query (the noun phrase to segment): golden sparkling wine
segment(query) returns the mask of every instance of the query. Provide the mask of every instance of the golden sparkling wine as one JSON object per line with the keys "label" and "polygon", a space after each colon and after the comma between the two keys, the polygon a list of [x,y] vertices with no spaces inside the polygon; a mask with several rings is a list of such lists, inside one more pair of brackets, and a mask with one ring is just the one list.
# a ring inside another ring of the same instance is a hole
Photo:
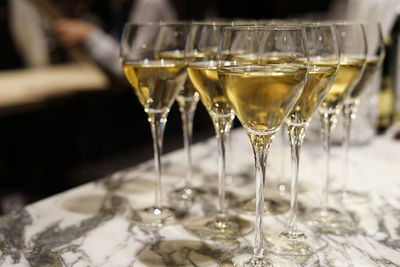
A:
{"label": "golden sparkling wine", "polygon": [[255,64],[259,61],[261,65],[272,64],[276,64],[295,63],[304,64],[305,61],[304,58],[300,58],[298,54],[292,53],[264,53],[259,55],[259,54],[248,53],[248,54],[238,52],[237,54],[229,55],[231,56],[227,57],[229,60],[235,62],[236,66],[238,64],[243,64],[250,63]]}
{"label": "golden sparkling wine", "polygon": [[350,96],[350,98],[354,99],[358,99],[367,86],[366,87],[367,84],[375,73],[379,68],[381,60],[381,58],[377,57],[372,57],[367,59],[366,66],[364,73],[360,81],[355,88],[351,91]]}
{"label": "golden sparkling wine", "polygon": [[307,68],[303,65],[294,66],[284,65],[269,65],[265,66],[257,65],[249,65],[247,66],[230,66],[224,67],[219,70],[219,75],[221,83],[226,95],[233,107],[237,116],[245,128],[261,134],[267,134],[276,131],[290,111],[300,95],[304,85]]}
{"label": "golden sparkling wine", "polygon": [[155,54],[155,58],[158,59],[181,60],[182,60],[186,59],[188,62],[197,60],[202,59],[207,60],[205,59],[215,58],[216,54],[216,51],[210,49],[209,51],[195,52],[185,53],[184,51],[180,50],[164,51],[158,52]]}
{"label": "golden sparkling wine", "polygon": [[231,61],[232,61],[236,64],[243,63],[253,63],[253,64],[257,63],[258,59],[259,58],[257,54],[243,54],[237,53],[239,54],[233,54],[226,58]]}
{"label": "golden sparkling wine", "polygon": [[166,51],[156,52],[155,54],[155,58],[158,59],[176,60],[183,60],[185,59],[185,55],[184,51],[180,50],[174,50],[170,51]]}
{"label": "golden sparkling wine", "polygon": [[307,81],[302,92],[302,93],[290,113],[288,119],[290,123],[300,124],[307,123],[311,118],[314,112],[319,105],[327,94],[335,79],[337,67],[337,64],[326,62],[311,62],[307,79]]}
{"label": "golden sparkling wine", "polygon": [[229,115],[233,113],[232,107],[227,100],[222,89],[218,78],[217,65],[217,61],[201,61],[199,62],[193,62],[188,64],[187,70],[191,81],[199,93],[202,102],[210,114],[210,115],[214,115],[219,116]]}
{"label": "golden sparkling wine", "polygon": [[340,61],[340,65],[335,81],[332,86],[327,95],[321,104],[320,109],[327,112],[338,110],[342,107],[344,101],[350,92],[348,91],[352,89],[362,73],[363,66],[365,62],[362,58],[351,57],[347,57]]}
{"label": "golden sparkling wine", "polygon": [[168,111],[174,101],[179,90],[181,89],[186,78],[185,65],[183,61],[165,60],[147,60],[143,61],[125,62],[124,61],[123,66],[124,73],[129,82],[132,86],[140,102],[143,106],[146,112],[164,112]]}
{"label": "golden sparkling wine", "polygon": [[[189,62],[197,60],[204,60],[208,58],[213,57],[215,56],[216,52],[213,51],[199,52],[187,54],[185,58],[185,52],[181,50],[174,50],[172,51],[164,51],[156,53],[156,57],[157,59],[180,60],[185,60]],[[180,91],[177,99],[178,101],[183,103],[189,98],[197,97],[194,95],[196,94],[196,90],[190,80],[191,79],[187,79],[184,85]],[[197,98],[198,100],[198,95]]]}

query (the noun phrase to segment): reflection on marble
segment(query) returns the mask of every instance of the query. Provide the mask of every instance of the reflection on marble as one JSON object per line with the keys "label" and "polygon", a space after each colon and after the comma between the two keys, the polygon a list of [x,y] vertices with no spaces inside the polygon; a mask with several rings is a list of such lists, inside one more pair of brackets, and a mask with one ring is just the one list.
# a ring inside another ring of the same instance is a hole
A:
{"label": "reflection on marble", "polygon": [[[142,229],[129,220],[132,210],[150,205],[154,199],[154,186],[152,161],[139,166],[118,172],[111,176],[76,188],[30,205],[20,211],[0,217],[0,266],[192,266],[233,266],[251,254],[254,233],[232,241],[215,241],[201,240],[178,224],[155,230]],[[400,150],[400,142],[392,141],[385,137],[378,137],[369,146],[355,147],[351,154],[352,178],[348,183],[354,190],[367,191],[371,196],[371,203],[361,204],[347,204],[344,208],[337,203],[333,203],[359,220],[360,232],[343,238],[330,233],[319,236],[328,243],[328,247],[316,255],[316,266],[400,266],[400,161],[397,156]],[[254,182],[251,178],[253,158],[249,141],[242,130],[237,130],[232,133],[231,168],[232,179],[243,175],[240,181],[231,181],[228,185],[229,190],[240,199],[246,199],[254,195]],[[299,196],[303,209],[315,207],[319,202],[320,175],[323,167],[323,152],[319,144],[305,143],[301,165],[301,183],[305,191]],[[193,184],[208,190],[217,184],[215,140],[211,139],[206,142],[195,145],[193,151],[196,170]],[[181,186],[184,181],[184,168],[179,167],[184,156],[183,151],[176,151],[164,157],[166,173],[163,183],[166,198],[168,191]],[[273,239],[285,226],[286,214],[274,215],[266,212],[265,221],[265,234]],[[209,198],[197,202],[189,209],[187,217],[216,214],[216,200]],[[310,266],[306,259],[291,260],[270,255],[273,262],[285,266]],[[272,148],[268,174],[278,173],[279,147]],[[340,152],[334,153],[333,168],[337,180],[340,175]],[[305,222],[299,222],[299,228],[308,232]],[[253,216],[238,214],[252,221]]]}

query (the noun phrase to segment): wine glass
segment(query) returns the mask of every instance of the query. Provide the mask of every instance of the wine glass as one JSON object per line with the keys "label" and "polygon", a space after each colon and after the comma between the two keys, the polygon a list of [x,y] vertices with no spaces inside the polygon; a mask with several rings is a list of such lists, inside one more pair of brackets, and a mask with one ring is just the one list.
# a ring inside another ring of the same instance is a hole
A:
{"label": "wine glass", "polygon": [[186,47],[186,54],[188,61],[187,71],[190,79],[200,96],[201,101],[207,110],[212,120],[216,134],[218,146],[218,195],[219,205],[218,214],[214,216],[208,217],[195,218],[186,222],[185,227],[189,230],[205,238],[216,239],[231,239],[246,234],[252,230],[251,223],[236,216],[227,215],[225,202],[226,164],[225,154],[227,142],[235,115],[231,106],[226,99],[222,91],[218,78],[216,57],[218,44],[223,27],[229,25],[224,22],[199,22],[192,24],[189,35]]}
{"label": "wine glass", "polygon": [[339,194],[343,201],[347,200],[354,203],[355,202],[361,203],[369,200],[369,194],[360,192],[350,191],[346,188],[348,178],[349,156],[349,147],[352,121],[356,118],[361,96],[367,87],[372,78],[379,68],[385,55],[385,49],[381,31],[380,24],[371,22],[372,23],[363,23],[368,50],[367,59],[365,70],[359,82],[350,92],[350,93],[345,100],[342,110],[343,114],[343,126],[344,130],[343,147],[344,154],[343,161],[343,186],[342,190],[339,190]]}
{"label": "wine glass", "polygon": [[[235,27],[225,27],[218,50],[219,61],[218,74],[220,82],[225,94],[241,123],[248,133],[253,149],[255,159],[256,193],[255,244],[253,256],[245,262],[245,266],[269,266],[270,262],[264,255],[263,237],[264,195],[264,189],[266,165],[270,146],[275,134],[287,116],[302,92],[306,79],[308,68],[308,54],[304,29],[300,27],[282,26],[239,26]],[[272,59],[278,56],[284,58],[285,62],[275,61],[268,62],[268,59]],[[236,59],[248,57],[254,60],[241,61]]]}
{"label": "wine glass", "polygon": [[350,215],[328,206],[328,194],[330,175],[329,169],[330,167],[330,157],[331,133],[337,122],[337,115],[340,111],[344,103],[345,99],[357,84],[364,71],[367,53],[367,47],[364,30],[362,24],[351,22],[344,22],[340,23],[335,23],[341,55],[340,60],[340,66],[334,83],[318,109],[321,118],[322,126],[323,146],[325,151],[326,157],[321,206],[312,210],[308,217],[311,218],[310,223],[317,228],[319,232],[326,232],[338,234],[352,233],[355,229],[355,225]]}
{"label": "wine glass", "polygon": [[309,59],[310,63],[307,81],[300,97],[289,114],[286,121],[290,141],[292,165],[291,196],[288,226],[286,230],[280,233],[280,239],[273,243],[272,250],[279,254],[297,256],[304,256],[311,255],[328,244],[320,239],[306,234],[297,228],[298,184],[300,154],[306,130],[308,126],[313,114],[327,94],[335,79],[338,70],[340,59],[340,51],[335,29],[333,25],[317,23],[304,25],[309,52]]}
{"label": "wine glass", "polygon": [[168,23],[157,23],[137,24],[133,23],[125,25],[121,40],[121,59],[125,76],[129,82],[148,116],[153,140],[155,165],[157,177],[156,183],[155,202],[154,206],[134,211],[132,221],[144,227],[157,228],[174,221],[177,213],[175,209],[163,205],[162,185],[161,180],[162,176],[161,159],[163,136],[169,110],[186,79],[185,64],[185,59],[160,59],[159,54],[165,51],[169,51],[173,50],[177,47],[181,47],[186,40],[186,36],[188,29],[188,25]]}
{"label": "wine glass", "polygon": [[[192,186],[193,166],[191,148],[192,144],[193,120],[198,101],[199,101],[199,95],[190,80],[186,79],[184,85],[179,92],[176,99],[181,113],[182,127],[183,131],[184,149],[186,156],[187,166],[187,170],[183,187],[175,189],[168,194],[171,201],[179,205],[179,204],[183,203],[185,207],[192,203],[197,197],[204,193],[204,190]],[[186,22],[179,22],[182,26],[189,30],[181,37],[183,38],[173,50],[167,51],[163,51],[158,54],[158,58],[170,60],[186,60],[185,49],[188,34],[190,27],[190,23]],[[164,35],[161,38],[170,38]],[[158,41],[163,43],[162,39]]]}

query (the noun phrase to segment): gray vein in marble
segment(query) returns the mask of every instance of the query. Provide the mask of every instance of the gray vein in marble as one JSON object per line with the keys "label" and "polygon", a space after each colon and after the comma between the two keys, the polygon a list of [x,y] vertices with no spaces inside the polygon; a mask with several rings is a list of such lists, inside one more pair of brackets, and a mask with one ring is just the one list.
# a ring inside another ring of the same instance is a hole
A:
{"label": "gray vein in marble", "polygon": [[112,219],[117,214],[124,212],[127,207],[127,200],[114,195],[107,194],[98,213],[92,217],[82,221],[79,225],[73,225],[63,229],[59,226],[60,222],[53,223],[44,230],[32,237],[27,246],[24,245],[23,233],[26,226],[31,224],[32,220],[28,212],[25,210],[2,217],[0,221],[1,249],[3,258],[8,255],[12,256],[15,263],[19,263],[21,250],[31,266],[66,266],[61,256],[61,252],[77,250],[72,246],[62,249],[62,246],[67,245],[74,240],[85,236],[87,233],[96,228],[101,224]]}
{"label": "gray vein in marble", "polygon": [[[236,255],[239,255],[246,252],[249,253],[249,247],[242,244],[236,241],[220,242],[213,242],[209,243],[201,240],[174,240],[168,239],[160,234],[158,230],[148,230],[139,228],[132,224],[129,230],[133,235],[135,240],[141,243],[142,247],[137,251],[136,256],[137,260],[147,265],[155,264],[148,260],[145,255],[150,251],[161,258],[163,265],[168,266],[204,266],[201,261],[200,263],[195,261],[192,257],[193,253],[205,256],[211,258],[215,264],[218,264],[222,266],[233,266],[232,258]],[[136,231],[140,231],[143,237],[138,240]]]}
{"label": "gray vein in marble", "polygon": [[[358,251],[361,254],[367,257],[373,262],[377,265],[382,264],[385,266],[389,266],[392,267],[399,266],[397,265],[389,260],[388,260],[384,258],[379,258],[372,255],[368,253],[366,253],[361,249],[355,246],[353,246],[352,249],[354,249]],[[373,247],[376,248],[371,242],[371,241],[367,239],[366,241]],[[350,248],[350,246],[347,246],[347,248]]]}
{"label": "gray vein in marble", "polygon": [[[384,212],[386,211],[390,213],[397,218],[397,221],[400,222],[400,216],[400,209],[397,209],[390,204],[385,198],[386,197],[381,196],[381,200],[384,202],[385,206],[380,209],[377,209],[377,211],[372,211],[374,214],[377,219],[378,217],[378,233],[384,233],[386,238],[377,240],[377,242],[382,244],[395,250],[400,250],[400,238],[398,239],[394,239],[392,238],[390,233],[386,226],[386,223],[384,219]],[[400,223],[396,229],[396,232],[399,238],[400,236]]]}
{"label": "gray vein in marble", "polygon": [[[128,202],[144,206],[146,198],[151,199],[153,192],[146,189],[152,185],[153,161],[122,171],[96,182],[98,186],[89,185],[81,187],[78,192],[89,195],[91,190],[95,190],[97,199],[103,196],[98,194],[107,191],[96,214],[82,213],[82,217],[78,214],[64,220],[72,211],[66,208],[64,214],[60,209],[65,206],[51,206],[55,203],[61,203],[71,196],[68,192],[52,199],[35,204],[30,208],[0,218],[0,265],[9,267],[15,264],[31,266],[147,266],[231,266],[251,253],[254,238],[250,235],[231,242],[211,241],[201,240],[185,231],[182,226],[173,226],[158,230],[145,230],[129,221],[133,214]],[[400,266],[400,197],[396,192],[394,187],[388,188],[377,184],[375,192],[371,187],[376,185],[370,183],[373,201],[370,205],[346,206],[346,211],[359,221],[361,231],[345,237],[329,234],[320,236],[330,244],[326,249],[317,253],[319,260],[316,265],[331,267],[353,266],[357,267],[382,266]],[[243,171],[241,180],[234,180],[235,173],[228,188],[243,198],[249,197],[254,190],[252,185],[245,188],[243,185],[253,182],[253,173],[248,171],[249,161],[241,161],[241,154],[233,161],[239,164],[237,169]],[[202,143],[198,150],[197,156],[202,175],[210,174],[210,159],[215,152],[215,140]],[[176,186],[175,181],[180,181],[180,167],[175,167],[183,153],[177,152],[166,160],[166,170],[170,186]],[[193,216],[216,214],[215,201],[203,202],[197,202],[189,209]],[[271,233],[287,222],[274,215],[268,215],[276,223],[272,225]],[[103,250],[98,251],[97,243],[111,236],[111,240]],[[294,264],[298,266],[314,266],[306,259],[298,259]],[[209,188],[211,183],[216,183],[216,174],[203,182],[205,188]],[[311,151],[310,160],[314,161],[313,154],[317,154],[317,147]],[[311,194],[307,194],[305,204],[312,202]],[[396,179],[391,185],[399,186]],[[57,211],[57,216],[52,216],[52,211]],[[393,164],[393,170],[398,171],[397,166]],[[77,208],[82,198],[78,197]],[[388,178],[396,178],[394,174]],[[390,166],[382,163],[383,167]],[[97,201],[95,208],[99,207]]]}
{"label": "gray vein in marble", "polygon": [[0,261],[4,261],[4,257],[8,255],[11,256],[14,262],[17,263],[19,262],[21,257],[20,252],[24,246],[24,238],[23,234],[26,226],[32,224],[32,219],[30,215],[25,209],[20,210],[22,211],[15,212],[1,218],[0,221],[0,249],[2,253]]}

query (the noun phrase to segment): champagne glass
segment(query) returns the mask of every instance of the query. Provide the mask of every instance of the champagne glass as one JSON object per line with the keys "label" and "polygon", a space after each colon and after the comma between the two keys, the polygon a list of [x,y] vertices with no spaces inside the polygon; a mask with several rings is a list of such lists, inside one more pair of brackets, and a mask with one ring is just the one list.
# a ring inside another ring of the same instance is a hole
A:
{"label": "champagne glass", "polygon": [[286,121],[290,142],[292,163],[291,198],[290,205],[288,226],[286,231],[280,233],[280,239],[274,243],[273,251],[279,254],[285,254],[295,256],[302,256],[311,255],[328,244],[317,238],[306,234],[297,228],[296,221],[297,217],[298,195],[298,183],[300,154],[306,130],[313,114],[327,94],[335,79],[339,65],[340,59],[340,51],[335,29],[333,25],[323,24],[304,24],[309,52],[309,57],[310,63],[307,81],[300,97],[291,111]]}
{"label": "champagne glass", "polygon": [[[176,99],[181,113],[182,126],[183,132],[184,148],[186,156],[187,166],[187,171],[185,177],[184,186],[176,189],[169,193],[169,197],[172,202],[183,203],[185,207],[192,203],[197,197],[204,193],[204,190],[192,186],[193,166],[191,148],[192,144],[193,120],[198,101],[199,101],[199,95],[190,80],[186,79],[184,85],[179,92]],[[163,51],[158,54],[158,58],[170,60],[186,60],[185,47],[189,30],[181,37],[183,38],[175,48],[174,46],[172,51]],[[185,22],[181,22],[182,26],[190,30],[190,23]],[[168,38],[168,36],[163,36],[163,38]],[[163,43],[163,40],[158,41]]]}
{"label": "champagne glass", "polygon": [[[264,189],[266,165],[270,146],[275,134],[293,107],[302,92],[306,79],[308,68],[308,54],[304,29],[300,27],[282,26],[239,26],[225,28],[221,40],[218,51],[219,59],[218,76],[225,94],[241,123],[248,133],[253,149],[255,159],[256,193],[255,244],[253,256],[245,262],[245,266],[270,266],[270,261],[264,256],[263,235],[264,197]],[[268,59],[273,59],[278,55],[283,58],[285,62],[275,61],[268,62]],[[236,59],[246,57],[246,55],[252,56],[256,60],[242,61]]]}
{"label": "champagne glass", "polygon": [[163,136],[169,110],[186,79],[185,64],[184,60],[175,59],[171,60],[165,59],[159,59],[158,55],[164,51],[170,51],[175,49],[175,47],[181,47],[181,42],[186,42],[186,34],[189,26],[180,24],[154,23],[146,24],[126,24],[123,33],[121,40],[121,59],[125,76],[133,88],[146,113],[147,113],[153,139],[154,155],[157,180],[156,179],[155,205],[150,207],[134,211],[132,218],[134,222],[144,227],[157,228],[169,223],[173,222],[177,214],[175,209],[163,205],[162,185],[161,180],[162,176],[161,159]]}
{"label": "champagne glass", "polygon": [[323,144],[326,156],[325,169],[323,184],[322,199],[321,206],[312,210],[310,215],[311,219],[310,223],[316,227],[321,232],[326,232],[340,234],[350,233],[355,230],[353,221],[349,215],[339,211],[332,207],[328,206],[328,194],[330,174],[329,170],[330,166],[330,157],[331,133],[337,122],[337,115],[340,111],[346,98],[356,85],[363,73],[365,65],[367,52],[367,46],[363,26],[359,23],[343,22],[335,24],[335,28],[337,32],[338,40],[341,53],[340,62],[340,66],[334,83],[318,109],[322,123],[322,128]]}
{"label": "champagne glass", "polygon": [[354,191],[349,191],[346,187],[348,179],[349,159],[349,148],[352,120],[356,119],[359,104],[360,102],[360,97],[367,87],[371,79],[379,68],[385,55],[384,44],[381,31],[380,23],[363,23],[368,49],[366,68],[359,83],[350,91],[350,93],[345,100],[342,110],[343,114],[343,126],[344,130],[343,149],[344,153],[343,164],[343,186],[342,190],[339,190],[340,197],[344,200],[348,200],[352,202],[363,202],[368,201],[369,197],[367,193],[356,192]]}
{"label": "champagne glass", "polygon": [[192,23],[186,47],[186,53],[188,60],[188,65],[187,70],[190,79],[200,96],[201,101],[207,110],[212,120],[216,134],[218,146],[218,193],[219,207],[217,215],[209,217],[195,218],[186,222],[185,227],[189,230],[205,238],[216,239],[231,239],[246,234],[252,230],[251,224],[247,221],[235,216],[231,216],[227,214],[225,202],[226,164],[225,154],[226,150],[226,145],[235,115],[231,106],[226,99],[223,93],[218,79],[216,55],[222,28],[228,25],[224,22],[219,23],[215,22],[211,23],[207,22],[201,23]]}

